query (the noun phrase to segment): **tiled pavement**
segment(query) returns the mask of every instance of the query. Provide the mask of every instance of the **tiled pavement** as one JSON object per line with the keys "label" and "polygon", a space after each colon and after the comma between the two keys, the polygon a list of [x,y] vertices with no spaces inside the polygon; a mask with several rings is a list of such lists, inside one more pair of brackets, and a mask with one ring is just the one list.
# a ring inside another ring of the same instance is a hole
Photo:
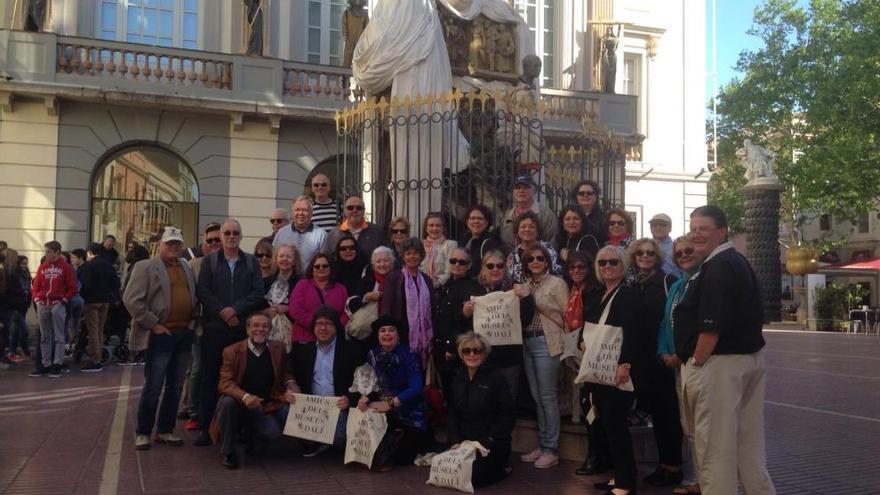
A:
{"label": "tiled pavement", "polygon": [[[199,448],[190,445],[194,435],[186,433],[187,446],[180,448],[157,446],[146,452],[136,452],[132,445],[133,427],[143,368],[131,368],[122,450],[115,456],[114,445],[107,446],[125,368],[111,367],[98,374],[73,373],[60,379],[28,378],[25,365],[11,371],[0,372],[0,493],[18,494],[173,493],[226,493],[369,494],[453,493],[425,485],[427,468],[408,467],[381,474],[371,473],[359,466],[343,466],[339,457],[299,458],[287,442],[276,446],[260,459],[244,458],[241,470],[230,472],[222,467],[215,447]],[[767,444],[769,468],[779,494],[880,494],[880,338],[829,334],[767,332]],[[591,486],[599,477],[583,478],[573,475],[574,463],[564,463],[559,467],[540,471],[515,461],[512,477],[479,493],[531,494],[536,493],[582,494],[600,493]],[[649,494],[670,493],[666,490],[640,491]],[[112,460],[118,458],[118,470]]]}

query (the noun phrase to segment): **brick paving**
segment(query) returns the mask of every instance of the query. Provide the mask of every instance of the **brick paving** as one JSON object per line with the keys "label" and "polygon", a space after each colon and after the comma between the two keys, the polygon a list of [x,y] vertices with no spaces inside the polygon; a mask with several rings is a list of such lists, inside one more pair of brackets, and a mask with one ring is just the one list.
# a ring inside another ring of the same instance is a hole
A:
{"label": "brick paving", "polygon": [[[768,385],[766,399],[768,465],[779,494],[880,494],[880,338],[820,333],[767,332]],[[60,379],[27,378],[28,365],[0,374],[0,494],[99,494],[123,368],[112,366],[98,374],[73,373]],[[138,452],[133,449],[133,427],[143,368],[132,368],[123,446],[119,460],[117,494],[225,493],[370,494],[454,493],[425,485],[428,469],[408,466],[388,473],[370,473],[359,465],[343,466],[340,456],[328,455],[310,460],[299,457],[293,441],[282,440],[261,458],[243,457],[239,471],[226,471],[220,464],[216,447],[192,447],[193,433],[179,431],[188,445],[180,448],[154,446],[150,451]],[[578,477],[572,473],[577,464],[564,461],[560,467],[542,470],[514,461],[514,472],[509,479],[479,493],[527,494],[538,493],[575,494],[601,493],[591,486],[602,477]],[[665,494],[671,491],[641,489],[640,494]],[[641,465],[644,475],[651,466]]]}

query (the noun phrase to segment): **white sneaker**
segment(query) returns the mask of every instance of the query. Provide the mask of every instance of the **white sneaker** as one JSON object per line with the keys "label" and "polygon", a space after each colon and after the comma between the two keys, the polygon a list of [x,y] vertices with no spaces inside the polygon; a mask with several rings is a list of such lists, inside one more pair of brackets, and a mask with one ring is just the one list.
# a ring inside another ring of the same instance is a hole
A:
{"label": "white sneaker", "polygon": [[540,457],[535,461],[534,466],[537,468],[547,468],[558,465],[559,459],[557,455],[549,452],[545,452],[540,455]]}
{"label": "white sneaker", "polygon": [[148,450],[150,447],[150,440],[148,435],[136,435],[135,446],[136,450]]}
{"label": "white sneaker", "polygon": [[532,463],[537,461],[541,457],[543,453],[540,448],[537,448],[530,452],[531,453],[524,454],[519,458],[523,462],[527,462]]}

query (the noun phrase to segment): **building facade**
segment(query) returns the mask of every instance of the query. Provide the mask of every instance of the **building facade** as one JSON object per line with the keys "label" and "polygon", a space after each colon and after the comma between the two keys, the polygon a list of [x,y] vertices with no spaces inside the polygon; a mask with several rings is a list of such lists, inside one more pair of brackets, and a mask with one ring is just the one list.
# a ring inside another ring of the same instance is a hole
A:
{"label": "building facade", "polygon": [[[123,242],[154,243],[162,225],[181,225],[189,243],[196,243],[200,225],[232,215],[242,221],[245,249],[270,231],[268,216],[275,207],[288,208],[319,164],[335,162],[339,149],[334,115],[348,103],[350,71],[341,67],[340,15],[346,6],[341,0],[266,1],[263,56],[245,56],[245,14],[242,3],[201,0],[52,0],[42,32],[24,32],[20,1],[0,0],[0,176],[0,238],[32,258],[41,256],[43,243],[54,238],[70,249],[112,233]],[[515,0],[513,4],[526,21],[544,64],[541,95],[543,127],[548,146],[563,147],[580,133],[583,116],[588,115],[631,142],[626,163],[626,206],[638,217],[641,233],[649,216],[663,210],[683,229],[688,210],[705,202],[703,115],[703,7],[679,0],[660,8],[645,0]],[[617,95],[597,92],[598,41],[602,32],[600,22],[624,22],[617,51]]]}

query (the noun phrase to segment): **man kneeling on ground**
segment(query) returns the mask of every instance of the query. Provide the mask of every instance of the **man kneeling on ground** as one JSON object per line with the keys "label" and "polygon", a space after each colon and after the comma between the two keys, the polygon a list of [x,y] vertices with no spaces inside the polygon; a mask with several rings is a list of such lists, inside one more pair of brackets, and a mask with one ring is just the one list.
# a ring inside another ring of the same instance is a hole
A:
{"label": "man kneeling on ground", "polygon": [[218,390],[221,394],[210,428],[210,435],[215,443],[221,440],[222,464],[229,469],[237,469],[238,463],[235,447],[238,434],[242,426],[247,426],[253,441],[270,442],[281,437],[290,405],[294,400],[294,393],[300,392],[296,382],[289,374],[285,365],[285,347],[283,343],[267,340],[272,325],[270,318],[265,313],[253,313],[246,321],[247,338],[229,346],[224,350]]}

